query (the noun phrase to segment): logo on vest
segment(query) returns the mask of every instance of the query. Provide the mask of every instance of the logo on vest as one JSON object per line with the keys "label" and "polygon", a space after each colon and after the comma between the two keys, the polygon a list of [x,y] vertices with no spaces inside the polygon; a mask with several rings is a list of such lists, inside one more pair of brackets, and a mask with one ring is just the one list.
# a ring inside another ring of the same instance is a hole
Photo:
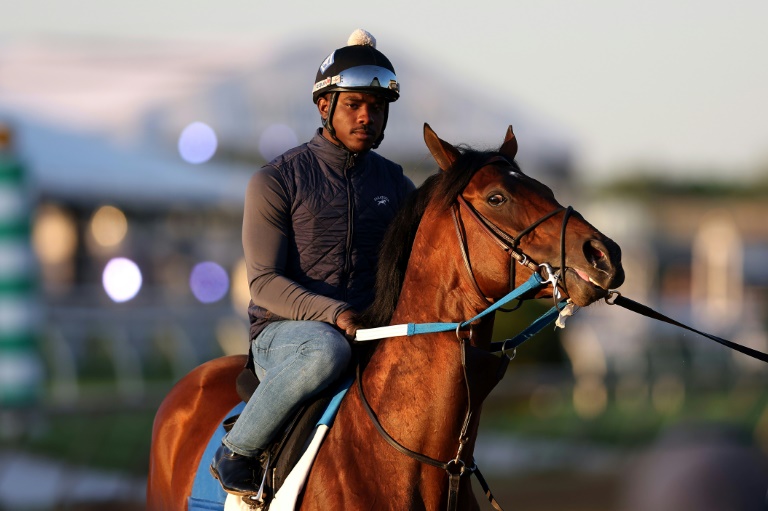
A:
{"label": "logo on vest", "polygon": [[374,200],[377,204],[377,205],[381,206],[385,205],[389,203],[389,198],[386,196],[381,195],[374,198]]}

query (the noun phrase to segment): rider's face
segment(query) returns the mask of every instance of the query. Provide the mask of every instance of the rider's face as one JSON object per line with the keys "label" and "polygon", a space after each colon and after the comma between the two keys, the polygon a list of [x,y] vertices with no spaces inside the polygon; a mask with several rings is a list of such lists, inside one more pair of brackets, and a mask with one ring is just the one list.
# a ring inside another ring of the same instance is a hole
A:
{"label": "rider's face", "polygon": [[[370,94],[355,92],[340,92],[332,119],[332,124],[338,139],[351,151],[356,153],[370,149],[378,139],[383,129],[387,105],[386,100],[379,96]],[[324,119],[328,116],[329,101],[326,97],[321,97],[317,104],[321,115]],[[335,143],[329,133],[324,128],[323,132],[324,136]]]}

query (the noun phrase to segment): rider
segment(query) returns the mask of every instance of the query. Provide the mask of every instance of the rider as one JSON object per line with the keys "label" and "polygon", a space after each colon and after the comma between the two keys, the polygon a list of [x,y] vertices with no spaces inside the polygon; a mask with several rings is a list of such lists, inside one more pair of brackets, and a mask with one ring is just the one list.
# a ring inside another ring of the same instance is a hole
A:
{"label": "rider", "polygon": [[347,46],[335,50],[320,65],[312,91],[323,124],[309,142],[290,150],[255,172],[246,190],[243,225],[243,244],[252,302],[249,307],[251,350],[256,374],[261,382],[214,457],[210,470],[227,492],[242,495],[257,493],[260,455],[300,403],[328,386],[347,368],[352,356],[348,338],[354,338],[356,314],[372,302],[378,247],[388,225],[414,185],[400,166],[371,151],[382,142],[390,104],[399,98],[399,84],[390,60],[375,48],[375,38],[361,29],[351,35]]}

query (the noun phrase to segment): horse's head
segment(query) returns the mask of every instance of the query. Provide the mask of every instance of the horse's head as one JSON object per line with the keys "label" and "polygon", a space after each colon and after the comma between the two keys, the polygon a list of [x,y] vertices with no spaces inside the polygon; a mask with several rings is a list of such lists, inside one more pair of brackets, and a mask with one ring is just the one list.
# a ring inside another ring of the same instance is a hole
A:
{"label": "horse's head", "polygon": [[[547,278],[546,265],[560,272],[559,291],[581,306],[586,306],[606,296],[608,291],[621,285],[624,280],[620,247],[588,223],[580,214],[559,204],[550,188],[523,173],[514,160],[517,150],[517,142],[510,126],[498,152],[482,153],[482,159],[453,206],[458,232],[466,238],[466,258],[478,290],[490,298],[498,298],[510,291],[510,283],[519,286],[530,276],[530,271],[516,271],[518,261],[531,270],[539,271]],[[450,144],[440,139],[426,123],[424,133],[426,144],[443,172],[457,172],[463,153]],[[552,296],[552,285],[539,292],[536,297]]]}

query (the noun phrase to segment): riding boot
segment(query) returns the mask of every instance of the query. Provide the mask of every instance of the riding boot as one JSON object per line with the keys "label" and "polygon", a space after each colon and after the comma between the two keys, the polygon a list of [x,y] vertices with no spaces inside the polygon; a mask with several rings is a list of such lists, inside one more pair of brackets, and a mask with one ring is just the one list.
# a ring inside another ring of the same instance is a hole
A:
{"label": "riding boot", "polygon": [[261,483],[259,475],[262,470],[257,458],[241,455],[233,451],[226,446],[222,444],[215,453],[210,469],[212,474],[220,483],[226,492],[241,496],[257,494]]}

